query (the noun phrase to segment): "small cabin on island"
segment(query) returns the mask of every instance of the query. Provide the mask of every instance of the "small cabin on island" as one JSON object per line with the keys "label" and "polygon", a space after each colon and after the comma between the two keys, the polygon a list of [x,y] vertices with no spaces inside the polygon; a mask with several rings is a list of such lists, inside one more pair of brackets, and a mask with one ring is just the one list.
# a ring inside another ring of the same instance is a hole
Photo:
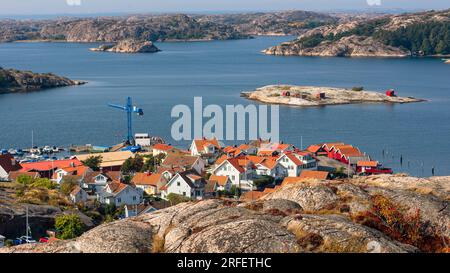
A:
{"label": "small cabin on island", "polygon": [[282,96],[286,97],[290,97],[291,95],[292,94],[288,91],[282,91]]}
{"label": "small cabin on island", "polygon": [[395,97],[396,96],[395,91],[394,89],[391,89],[386,91],[386,95],[389,97]]}
{"label": "small cabin on island", "polygon": [[326,96],[324,92],[319,92],[321,93],[317,93],[316,96],[317,99],[325,99]]}

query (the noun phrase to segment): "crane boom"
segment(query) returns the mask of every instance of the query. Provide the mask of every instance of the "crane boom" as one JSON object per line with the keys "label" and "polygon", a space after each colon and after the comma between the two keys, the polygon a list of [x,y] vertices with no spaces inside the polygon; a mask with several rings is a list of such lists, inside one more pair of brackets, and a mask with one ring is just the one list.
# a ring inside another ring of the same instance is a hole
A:
{"label": "crane boom", "polygon": [[144,115],[144,113],[142,109],[135,106],[133,106],[131,97],[127,97],[127,103],[125,106],[114,104],[108,104],[108,106],[117,109],[124,111],[127,113],[127,142],[132,145],[134,145],[134,140],[132,128],[132,113],[136,113],[139,117]]}

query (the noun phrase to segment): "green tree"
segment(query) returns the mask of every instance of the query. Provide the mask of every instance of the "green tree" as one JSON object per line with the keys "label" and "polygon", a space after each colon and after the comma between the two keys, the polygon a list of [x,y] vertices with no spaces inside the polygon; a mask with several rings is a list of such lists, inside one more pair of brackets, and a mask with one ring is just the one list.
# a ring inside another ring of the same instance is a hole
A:
{"label": "green tree", "polygon": [[55,227],[57,231],[58,237],[60,239],[66,240],[75,238],[79,236],[83,233],[84,227],[84,226],[79,216],[75,214],[71,214],[67,215],[60,215],[56,217],[55,222]]}
{"label": "green tree", "polygon": [[126,175],[135,173],[141,171],[144,165],[144,160],[142,156],[138,155],[137,154],[134,158],[132,157],[128,158],[124,163],[122,166],[121,171]]}
{"label": "green tree", "polygon": [[160,166],[163,159],[164,159],[165,155],[164,154],[160,154],[155,157],[153,155],[145,156],[144,157],[144,162],[143,166],[141,170],[143,172],[149,171],[150,172],[155,172],[158,166]]}
{"label": "green tree", "polygon": [[84,165],[88,167],[94,171],[99,171],[100,169],[100,165],[102,162],[102,157],[100,156],[90,156],[90,157],[83,161],[81,161]]}
{"label": "green tree", "polygon": [[50,189],[56,189],[58,184],[46,178],[37,178],[39,179],[35,179],[31,185],[32,187],[36,187]]}
{"label": "green tree", "polygon": [[16,180],[17,183],[24,185],[29,185],[33,183],[33,178],[31,176],[27,175],[20,175]]}

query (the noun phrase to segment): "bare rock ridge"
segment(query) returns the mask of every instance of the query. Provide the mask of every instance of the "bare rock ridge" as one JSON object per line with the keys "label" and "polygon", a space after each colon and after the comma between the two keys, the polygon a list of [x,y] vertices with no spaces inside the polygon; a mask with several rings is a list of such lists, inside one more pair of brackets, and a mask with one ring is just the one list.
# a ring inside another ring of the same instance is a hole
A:
{"label": "bare rock ridge", "polygon": [[353,20],[339,24],[330,24],[317,27],[302,34],[294,41],[285,43],[263,50],[263,53],[270,55],[289,56],[330,56],[353,57],[404,57],[413,55],[428,56],[444,56],[450,54],[447,38],[450,32],[450,10],[396,15],[390,15],[368,20]]}
{"label": "bare rock ridge", "polygon": [[85,84],[85,82],[72,80],[67,78],[55,75],[51,73],[39,74],[41,73],[35,73],[28,71],[21,71],[13,69],[4,69],[0,67],[0,94],[4,93],[25,92],[35,91],[52,88],[62,87]]}
{"label": "bare rock ridge", "polygon": [[154,53],[160,51],[152,42],[148,41],[139,41],[128,39],[129,40],[124,40],[120,41],[116,44],[112,45],[101,45],[97,48],[92,48],[89,50],[94,51],[104,51],[118,53]]}
{"label": "bare rock ridge", "polygon": [[[450,177],[422,179],[398,175],[389,176],[382,175],[371,177],[361,177],[350,180],[334,181],[309,180],[301,183],[286,186],[256,201],[244,203],[217,199],[186,203],[134,218],[130,218],[102,225],[87,232],[77,239],[46,244],[26,245],[1,249],[0,252],[80,252],[84,253],[101,252],[127,252],[131,253],[148,252],[185,253],[287,253],[310,252],[387,252],[391,253],[448,251],[450,231]],[[403,218],[402,214],[395,214],[398,218],[419,223],[421,228],[418,236],[409,237],[408,233],[399,235],[391,230],[397,226],[389,226],[391,209],[382,210],[390,204],[395,204],[395,208],[404,213],[412,213],[419,218]],[[388,217],[389,221],[385,222],[383,217]]]}
{"label": "bare rock ridge", "polygon": [[[331,105],[353,104],[370,103],[411,103],[425,101],[422,99],[418,99],[410,97],[388,96],[384,93],[372,91],[365,91],[361,90],[355,91],[350,89],[327,87],[304,86],[282,85],[271,85],[259,88],[254,91],[246,92],[242,92],[240,95],[249,99],[269,104],[277,104],[308,107]],[[317,96],[323,94],[320,98]]]}
{"label": "bare rock ridge", "polygon": [[225,40],[248,38],[252,35],[274,34],[279,35],[298,35],[315,26],[338,21],[335,17],[326,14],[304,11],[285,11],[287,12],[264,13],[228,14],[218,15],[189,15],[181,14],[159,15],[141,15],[122,17],[72,18],[66,18],[54,20],[0,20],[0,42],[35,40],[78,42],[106,42],[111,43],[129,39],[153,41]]}

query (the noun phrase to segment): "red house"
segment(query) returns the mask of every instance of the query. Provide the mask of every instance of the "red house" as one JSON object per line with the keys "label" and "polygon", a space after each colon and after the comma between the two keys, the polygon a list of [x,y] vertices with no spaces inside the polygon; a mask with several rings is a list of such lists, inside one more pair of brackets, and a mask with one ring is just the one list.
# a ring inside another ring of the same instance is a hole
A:
{"label": "red house", "polygon": [[357,166],[357,173],[369,175],[374,174],[391,174],[393,173],[392,169],[388,168],[383,168],[381,164],[377,161],[358,161]]}
{"label": "red house", "polygon": [[396,95],[395,94],[395,90],[393,89],[388,90],[386,91],[386,95],[390,97],[395,97]]}

